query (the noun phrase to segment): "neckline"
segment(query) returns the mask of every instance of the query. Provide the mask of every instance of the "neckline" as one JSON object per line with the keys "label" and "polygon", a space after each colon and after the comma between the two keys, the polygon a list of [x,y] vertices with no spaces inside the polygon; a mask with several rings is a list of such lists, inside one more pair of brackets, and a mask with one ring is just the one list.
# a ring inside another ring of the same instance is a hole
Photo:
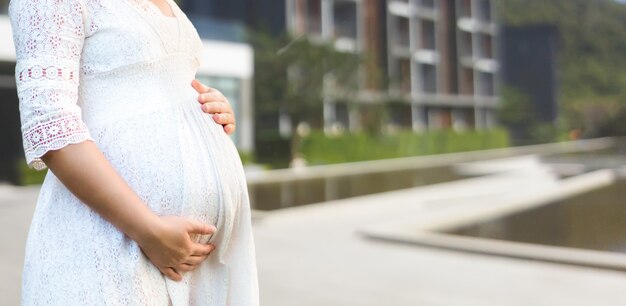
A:
{"label": "neckline", "polygon": [[158,15],[163,18],[171,20],[176,20],[178,19],[178,15],[175,9],[173,4],[168,0],[164,0],[166,4],[170,7],[170,11],[172,12],[173,16],[171,16],[165,15],[163,11],[153,2],[149,0],[143,0],[143,1],[148,3],[148,4],[154,11]]}

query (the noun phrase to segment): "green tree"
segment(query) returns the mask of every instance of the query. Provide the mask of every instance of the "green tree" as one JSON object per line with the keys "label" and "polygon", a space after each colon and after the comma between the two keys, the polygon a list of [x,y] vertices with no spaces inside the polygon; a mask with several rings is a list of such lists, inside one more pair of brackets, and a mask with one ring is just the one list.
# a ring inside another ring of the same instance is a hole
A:
{"label": "green tree", "polygon": [[254,84],[256,107],[258,111],[266,113],[270,112],[286,114],[290,118],[292,134],[290,146],[292,157],[300,151],[301,135],[296,132],[301,123],[319,122],[323,98],[331,96],[340,97],[348,101],[352,101],[359,83],[357,71],[362,62],[361,57],[352,53],[339,52],[332,43],[314,41],[303,36],[295,37],[284,35],[275,37],[262,32],[257,32],[250,38],[255,49],[255,80]]}
{"label": "green tree", "polygon": [[[561,38],[559,60],[559,72],[562,120],[568,129],[578,128],[588,132],[584,134],[597,136],[600,131],[609,132],[600,126],[615,115],[617,109],[626,106],[626,43],[626,5],[609,0],[497,0],[498,16],[503,24],[518,26],[537,24],[555,24],[559,29]],[[625,128],[614,126],[614,128],[626,130],[626,121],[621,123]]]}

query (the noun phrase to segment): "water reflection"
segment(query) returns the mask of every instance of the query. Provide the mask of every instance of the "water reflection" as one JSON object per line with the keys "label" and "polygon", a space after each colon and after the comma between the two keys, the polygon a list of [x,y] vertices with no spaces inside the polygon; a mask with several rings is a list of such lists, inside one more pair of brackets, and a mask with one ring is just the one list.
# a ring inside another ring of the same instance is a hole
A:
{"label": "water reflection", "polygon": [[448,166],[388,172],[332,177],[317,179],[300,180],[280,183],[256,184],[248,186],[251,199],[251,204],[254,209],[263,210],[272,210],[286,207],[303,205],[327,201],[408,188],[452,181],[465,178],[454,173],[453,168]]}
{"label": "water reflection", "polygon": [[626,253],[626,180],[621,180],[612,185],[561,201],[553,203],[506,217],[447,231],[452,234],[547,245]]}

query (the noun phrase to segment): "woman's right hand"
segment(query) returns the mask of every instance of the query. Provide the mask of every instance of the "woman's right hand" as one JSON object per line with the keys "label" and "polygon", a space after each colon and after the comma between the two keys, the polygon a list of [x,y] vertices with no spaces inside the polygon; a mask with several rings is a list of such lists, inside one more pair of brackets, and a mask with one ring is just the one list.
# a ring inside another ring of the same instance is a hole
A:
{"label": "woman's right hand", "polygon": [[182,273],[194,270],[201,263],[206,259],[215,246],[208,244],[203,244],[195,242],[192,238],[195,235],[208,235],[212,234],[217,230],[214,226],[206,224],[183,217],[173,216],[164,216],[159,218],[157,224],[150,228],[146,233],[135,239],[144,253],[153,264],[166,276],[174,281],[178,281],[182,280]]}

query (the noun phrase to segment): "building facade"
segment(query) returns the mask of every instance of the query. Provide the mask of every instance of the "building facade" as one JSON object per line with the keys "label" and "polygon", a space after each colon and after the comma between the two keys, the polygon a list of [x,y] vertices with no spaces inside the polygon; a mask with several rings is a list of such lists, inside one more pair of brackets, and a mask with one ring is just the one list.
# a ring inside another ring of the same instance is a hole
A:
{"label": "building facade", "polygon": [[445,128],[464,129],[470,127],[479,129],[495,125],[494,111],[497,106],[496,89],[496,73],[498,69],[497,52],[497,27],[493,20],[493,9],[490,0],[415,0],[405,1],[389,0],[387,4],[388,19],[387,23],[389,56],[388,61],[391,95],[409,96],[410,106],[411,125],[414,130],[421,130],[425,128]]}
{"label": "building facade", "polygon": [[15,79],[15,54],[10,21],[7,15],[7,9],[8,1],[0,1],[0,182],[7,181],[16,184],[20,182],[20,177],[17,165],[18,161],[24,157],[22,145],[21,132],[21,128]]}
{"label": "building facade", "polygon": [[[498,30],[492,0],[271,0],[264,2],[249,0],[230,0],[227,5],[217,1],[186,0],[183,5],[197,13],[240,22],[253,29],[266,28],[275,33],[286,31],[297,37],[305,36],[314,41],[331,42],[339,51],[363,54],[369,59],[357,75],[361,85],[357,101],[363,106],[385,103],[389,114],[388,125],[399,128],[411,128],[416,131],[431,129],[480,129],[495,126],[498,103]],[[323,126],[327,131],[337,127],[358,131],[363,118],[359,107],[349,107],[348,103],[330,92],[323,102]]]}
{"label": "building facade", "polygon": [[497,32],[491,0],[388,0],[387,5],[388,18],[387,23],[389,56],[388,61],[391,84],[390,89],[391,94],[410,96],[411,124],[416,131],[426,128],[450,128],[461,129],[472,127],[479,129],[495,125],[494,111],[497,106],[496,84],[498,65],[496,48]]}
{"label": "building facade", "polygon": [[[310,38],[333,42],[339,51],[364,53],[378,65],[377,71],[386,75],[385,82],[374,82],[368,74],[372,70],[365,70],[362,85],[361,103],[383,103],[390,100],[397,102],[389,106],[389,124],[402,128],[409,127],[416,131],[428,129],[447,129],[488,128],[496,125],[495,113],[498,106],[497,84],[498,60],[498,27],[495,21],[492,0],[286,0],[286,29],[295,35],[307,34]],[[358,108],[348,108],[340,102],[330,97],[324,100],[324,127],[335,124],[348,128],[358,128],[359,115]]]}

